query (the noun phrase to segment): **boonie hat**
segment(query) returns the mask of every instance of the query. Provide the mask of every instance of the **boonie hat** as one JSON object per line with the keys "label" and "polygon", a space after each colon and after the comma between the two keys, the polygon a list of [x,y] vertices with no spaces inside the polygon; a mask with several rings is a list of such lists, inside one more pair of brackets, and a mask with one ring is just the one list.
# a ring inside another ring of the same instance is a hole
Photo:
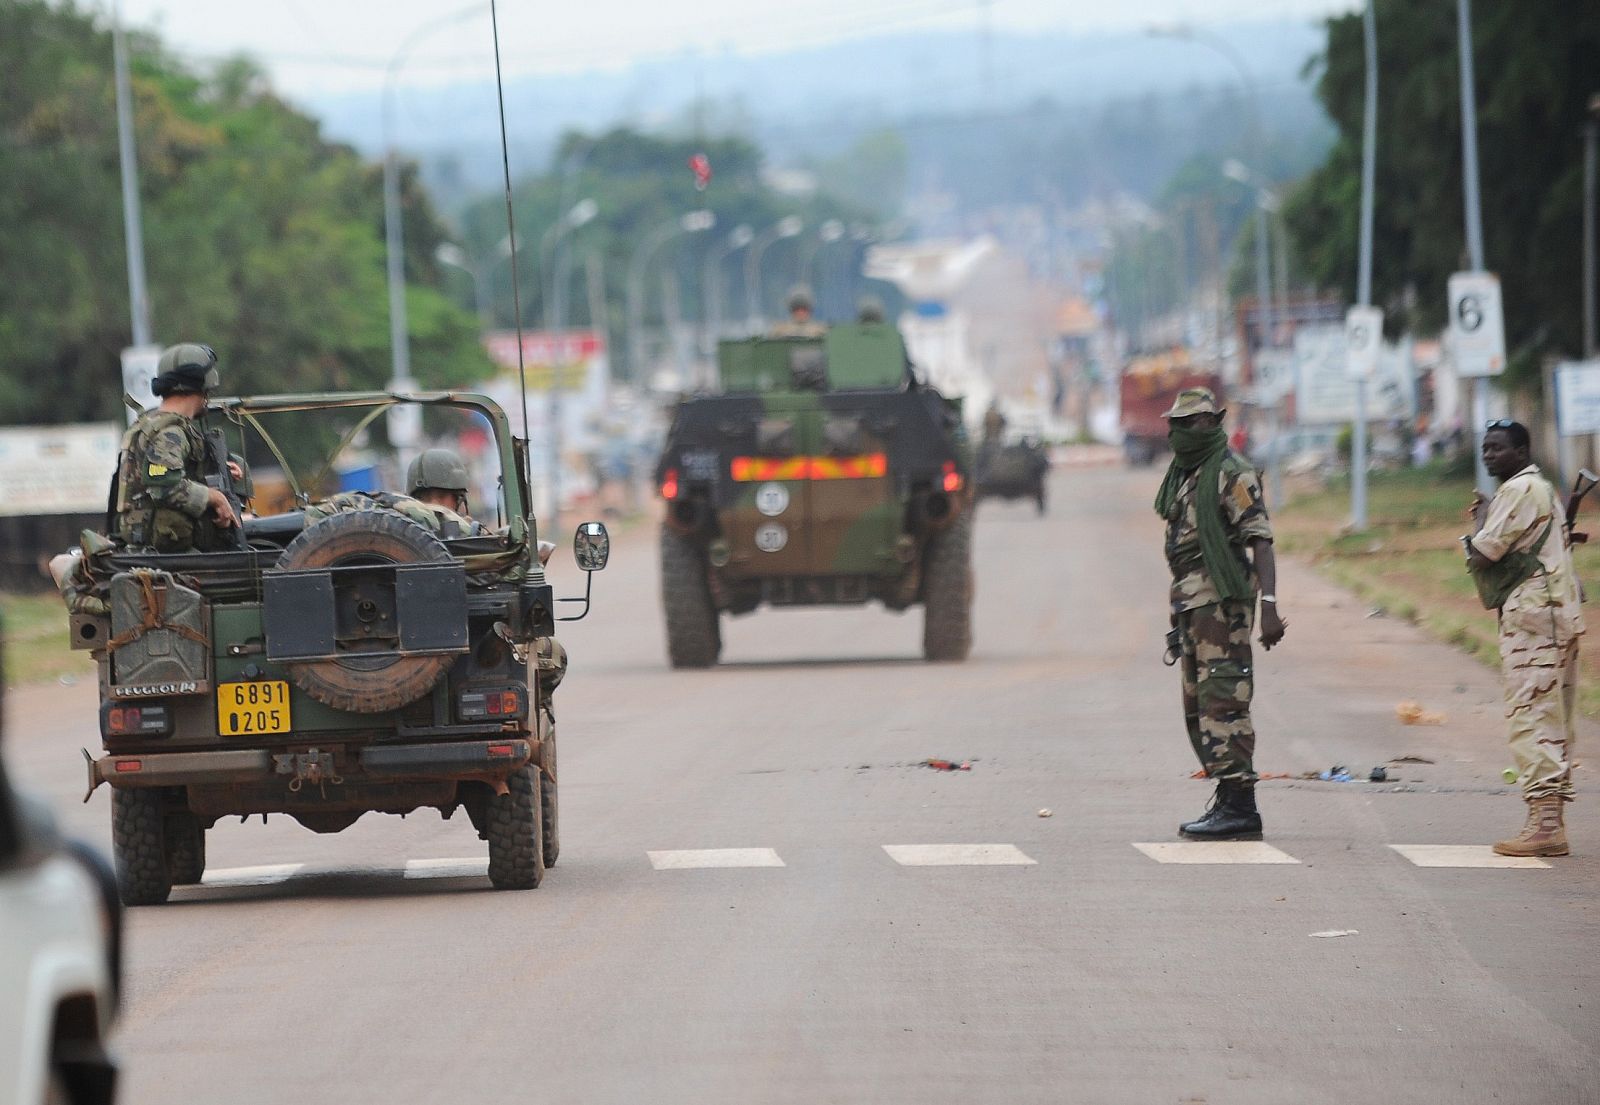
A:
{"label": "boonie hat", "polygon": [[1214,393],[1209,388],[1195,387],[1180,391],[1173,405],[1162,417],[1169,419],[1189,417],[1200,414],[1220,414],[1224,408],[1218,407]]}

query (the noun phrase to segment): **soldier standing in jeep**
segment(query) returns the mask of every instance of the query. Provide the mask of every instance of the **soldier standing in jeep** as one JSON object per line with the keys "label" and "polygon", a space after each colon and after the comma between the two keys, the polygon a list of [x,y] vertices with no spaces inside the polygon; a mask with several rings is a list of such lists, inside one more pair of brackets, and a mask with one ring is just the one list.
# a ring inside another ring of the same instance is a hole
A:
{"label": "soldier standing in jeep", "polygon": [[168,348],[160,359],[152,390],[162,400],[158,407],[141,415],[123,438],[116,481],[114,535],[130,546],[164,553],[198,549],[206,552],[216,543],[214,527],[231,528],[239,522],[224,492],[206,484],[207,445],[197,418],[206,410],[207,397],[220,385],[216,354],[206,345],[183,343]]}

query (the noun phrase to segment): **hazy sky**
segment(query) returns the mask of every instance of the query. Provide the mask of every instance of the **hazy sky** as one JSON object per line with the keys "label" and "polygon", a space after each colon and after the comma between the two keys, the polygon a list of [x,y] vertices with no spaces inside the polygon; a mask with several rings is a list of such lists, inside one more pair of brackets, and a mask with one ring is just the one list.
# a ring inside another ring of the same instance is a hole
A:
{"label": "hazy sky", "polygon": [[[1059,30],[1113,31],[1181,21],[1204,25],[1254,19],[1315,18],[1354,6],[1351,0],[994,0],[986,6],[979,0],[581,0],[499,0],[502,55],[508,75],[623,67],[634,61],[696,51],[763,52],[891,32],[924,29],[977,30],[986,16],[996,31]],[[121,0],[124,20],[159,32],[175,50],[202,60],[245,51],[265,63],[281,92],[300,97],[380,87],[387,65],[407,46],[397,82],[415,85],[450,82],[493,74],[487,0],[271,0],[265,3],[238,3],[231,0]]]}

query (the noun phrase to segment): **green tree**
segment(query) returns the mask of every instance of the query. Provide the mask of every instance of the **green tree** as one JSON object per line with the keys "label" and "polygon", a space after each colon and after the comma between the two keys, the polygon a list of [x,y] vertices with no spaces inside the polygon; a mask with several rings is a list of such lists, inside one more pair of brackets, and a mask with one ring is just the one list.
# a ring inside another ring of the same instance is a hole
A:
{"label": "green tree", "polygon": [[[1600,8],[1592,4],[1530,4],[1507,0],[1476,0],[1473,31],[1486,265],[1501,276],[1514,379],[1538,378],[1530,370],[1544,353],[1577,353],[1580,339],[1582,129],[1586,102],[1600,87]],[[1437,330],[1444,325],[1446,278],[1466,266],[1456,6],[1376,0],[1380,77],[1373,293],[1396,329]],[[1319,285],[1338,288],[1353,300],[1356,281],[1364,70],[1361,17],[1354,14],[1330,18],[1326,53],[1314,66],[1319,94],[1339,133],[1326,162],[1288,198],[1287,217],[1299,255]]]}

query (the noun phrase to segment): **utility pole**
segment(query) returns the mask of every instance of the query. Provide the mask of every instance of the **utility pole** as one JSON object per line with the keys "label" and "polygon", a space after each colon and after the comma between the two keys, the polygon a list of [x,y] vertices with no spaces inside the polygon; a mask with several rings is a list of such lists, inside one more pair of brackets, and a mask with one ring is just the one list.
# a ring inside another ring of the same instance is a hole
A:
{"label": "utility pole", "polygon": [[1596,261],[1597,147],[1600,143],[1600,93],[1595,93],[1588,101],[1588,119],[1585,127],[1583,232],[1584,238],[1583,263],[1583,349],[1586,358],[1594,358],[1600,351],[1600,338],[1597,334],[1596,311]]}
{"label": "utility pole", "polygon": [[118,6],[113,9],[113,53],[122,194],[130,300],[132,343],[136,346],[150,345],[153,340],[146,281],[136,145],[133,120],[131,86],[126,44]]}
{"label": "utility pole", "polygon": [[[1375,156],[1378,78],[1374,0],[1366,0],[1363,16],[1365,52],[1365,93],[1359,235],[1358,306],[1370,307],[1372,298],[1373,232],[1375,189]],[[1355,418],[1352,430],[1352,526],[1357,531],[1366,530],[1368,518],[1367,497],[1367,428],[1366,400],[1367,382],[1363,375],[1355,381]],[[1373,339],[1381,344],[1382,338],[1380,333]]]}
{"label": "utility pole", "polygon": [[[1475,272],[1485,272],[1480,201],[1470,0],[1458,0],[1458,26],[1463,144],[1463,183],[1466,232],[1470,267]],[[1487,420],[1487,383],[1480,378],[1472,381],[1472,412],[1476,486],[1484,494],[1492,493],[1493,487],[1482,459],[1482,440]]]}

